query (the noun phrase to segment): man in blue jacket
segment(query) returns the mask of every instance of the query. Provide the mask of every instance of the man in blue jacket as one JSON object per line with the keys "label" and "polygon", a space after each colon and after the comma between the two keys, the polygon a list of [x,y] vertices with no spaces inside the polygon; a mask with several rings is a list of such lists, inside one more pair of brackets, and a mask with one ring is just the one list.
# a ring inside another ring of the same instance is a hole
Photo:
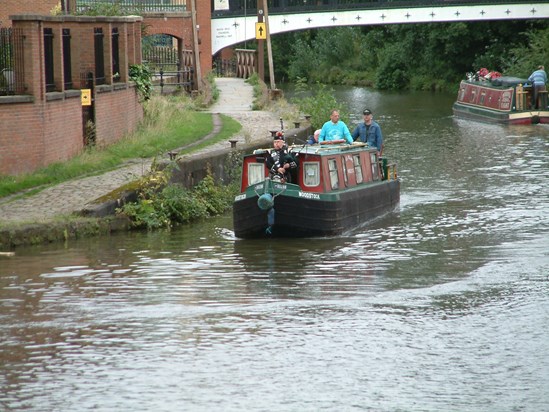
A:
{"label": "man in blue jacket", "polygon": [[368,109],[363,110],[364,122],[358,124],[352,134],[353,139],[356,141],[359,139],[362,143],[367,143],[369,147],[373,147],[377,148],[379,157],[381,156],[383,149],[383,138],[380,126],[377,122],[373,120],[373,113]]}
{"label": "man in blue jacket", "polygon": [[538,99],[539,97],[539,92],[546,91],[547,75],[544,70],[544,66],[540,65],[537,70],[530,75],[528,79],[532,84],[532,91],[533,89],[532,98],[532,109],[546,109],[546,107],[540,108]]}

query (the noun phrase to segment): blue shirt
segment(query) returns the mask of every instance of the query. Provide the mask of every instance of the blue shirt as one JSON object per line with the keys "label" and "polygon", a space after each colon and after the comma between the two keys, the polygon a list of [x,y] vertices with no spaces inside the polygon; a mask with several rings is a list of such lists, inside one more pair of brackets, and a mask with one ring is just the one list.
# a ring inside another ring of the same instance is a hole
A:
{"label": "blue shirt", "polygon": [[350,132],[347,126],[344,122],[340,120],[335,124],[330,120],[325,123],[322,128],[319,137],[319,142],[337,140],[343,139],[347,141],[347,143],[352,144],[353,140],[351,136]]}
{"label": "blue shirt", "polygon": [[376,147],[381,153],[383,142],[383,138],[380,126],[376,121],[372,121],[369,127],[363,122],[357,125],[357,126],[353,132],[352,136],[354,140],[360,139],[360,142],[367,143],[369,147]]}
{"label": "blue shirt", "polygon": [[544,85],[547,81],[547,75],[545,71],[540,69],[533,72],[528,79],[530,81],[535,85],[538,86]]}

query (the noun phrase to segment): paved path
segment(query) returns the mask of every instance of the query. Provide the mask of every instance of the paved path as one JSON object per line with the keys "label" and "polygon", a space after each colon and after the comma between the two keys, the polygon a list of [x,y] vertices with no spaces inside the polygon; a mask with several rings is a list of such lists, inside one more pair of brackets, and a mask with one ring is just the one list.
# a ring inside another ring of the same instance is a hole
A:
{"label": "paved path", "polygon": [[[137,179],[147,173],[150,169],[152,159],[140,159],[135,161],[128,162],[115,170],[100,175],[76,179],[47,188],[32,196],[0,198],[0,225],[15,223],[35,223],[46,222],[57,216],[70,214],[85,209],[86,205],[128,183]],[[226,114],[241,123],[243,128],[239,135],[232,137],[241,142],[255,142],[263,141],[267,144],[271,143],[268,130],[280,128],[279,117],[274,113],[263,111],[252,111],[251,106],[253,99],[253,87],[242,79],[232,78],[218,78],[215,83],[220,92],[219,100],[208,111],[212,113]],[[200,150],[196,154],[228,147],[229,142],[219,142],[211,146]]]}

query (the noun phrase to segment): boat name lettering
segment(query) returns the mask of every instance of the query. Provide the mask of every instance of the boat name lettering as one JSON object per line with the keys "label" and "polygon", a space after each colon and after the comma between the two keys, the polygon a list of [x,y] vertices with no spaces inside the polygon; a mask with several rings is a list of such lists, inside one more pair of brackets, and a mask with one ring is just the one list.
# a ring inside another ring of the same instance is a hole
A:
{"label": "boat name lettering", "polygon": [[256,185],[255,189],[258,190],[259,190],[263,189],[264,185],[263,183]]}
{"label": "boat name lettering", "polygon": [[274,187],[275,188],[281,190],[286,190],[286,185],[280,184],[276,184],[275,182]]}
{"label": "boat name lettering", "polygon": [[316,193],[303,192],[299,192],[299,197],[307,198],[312,199],[320,199],[320,195]]}
{"label": "boat name lettering", "polygon": [[246,198],[246,194],[241,194],[236,196],[235,197],[235,201],[239,201],[244,199]]}

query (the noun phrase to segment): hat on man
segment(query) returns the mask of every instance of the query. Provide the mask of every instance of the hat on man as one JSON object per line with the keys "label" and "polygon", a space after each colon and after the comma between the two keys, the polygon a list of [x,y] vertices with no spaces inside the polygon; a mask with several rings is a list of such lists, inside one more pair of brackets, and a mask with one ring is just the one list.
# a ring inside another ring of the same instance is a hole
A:
{"label": "hat on man", "polygon": [[367,109],[364,109],[363,114],[364,115],[370,115],[372,114],[371,110]]}
{"label": "hat on man", "polygon": [[274,137],[274,140],[280,140],[285,141],[284,135],[282,131],[278,131],[278,133],[277,131]]}

